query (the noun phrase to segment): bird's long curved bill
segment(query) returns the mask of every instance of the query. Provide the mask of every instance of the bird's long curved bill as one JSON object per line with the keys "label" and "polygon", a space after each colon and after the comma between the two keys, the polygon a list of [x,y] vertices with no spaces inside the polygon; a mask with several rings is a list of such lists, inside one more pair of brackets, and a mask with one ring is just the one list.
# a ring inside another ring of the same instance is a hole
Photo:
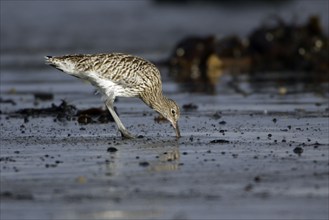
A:
{"label": "bird's long curved bill", "polygon": [[179,127],[177,122],[174,126],[176,134],[177,139],[178,138],[181,137]]}

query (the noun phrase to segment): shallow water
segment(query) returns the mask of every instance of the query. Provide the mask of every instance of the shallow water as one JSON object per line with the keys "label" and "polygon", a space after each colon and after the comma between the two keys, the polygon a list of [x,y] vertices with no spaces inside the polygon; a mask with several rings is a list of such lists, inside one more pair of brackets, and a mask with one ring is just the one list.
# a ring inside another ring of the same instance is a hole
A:
{"label": "shallow water", "polygon": [[[15,104],[1,102],[1,219],[117,219],[138,218],[142,219],[185,218],[189,219],[248,218],[287,218],[310,219],[326,218],[328,214],[328,118],[329,114],[327,96],[310,93],[297,93],[283,96],[271,92],[246,96],[236,93],[222,81],[218,86],[218,95],[212,96],[180,92],[178,84],[165,80],[164,91],[181,105],[193,103],[199,108],[190,111],[182,110],[180,126],[183,137],[178,140],[174,137],[174,131],[168,123],[155,123],[154,118],[158,115],[137,99],[119,99],[116,105],[123,122],[131,132],[145,137],[134,140],[121,140],[114,123],[81,125],[74,119],[70,121],[54,121],[55,115],[27,117],[13,113],[23,108],[41,108],[50,107],[52,103],[59,105],[62,98],[79,109],[103,106],[99,96],[95,96],[91,86],[57,71],[50,70],[31,73],[31,80],[20,78],[21,72],[12,72],[5,74],[1,82],[1,100],[12,100]],[[54,94],[54,100],[35,102],[34,92],[50,92]],[[293,152],[296,147],[302,147],[303,153],[299,156]],[[108,152],[108,147],[114,147],[119,151],[112,153]]]}
{"label": "shallow water", "polygon": [[[243,93],[230,86],[231,76],[225,74],[218,84],[216,96],[184,92],[180,85],[172,81],[166,68],[161,68],[164,93],[178,102],[182,109],[180,123],[182,138],[176,140],[173,128],[166,122],[156,123],[157,114],[138,99],[121,98],[115,103],[121,120],[131,132],[142,137],[134,140],[121,140],[114,122],[79,124],[76,116],[66,120],[56,114],[28,116],[17,113],[20,109],[31,108],[38,109],[61,105],[63,100],[81,110],[91,108],[104,108],[103,103],[90,85],[44,65],[43,56],[66,53],[122,51],[136,54],[157,61],[167,57],[176,42],[187,34],[214,33],[214,27],[220,27],[215,34],[246,34],[271,12],[277,11],[286,18],[291,18],[292,12],[299,11],[302,20],[314,12],[324,16],[323,23],[328,22],[327,1],[291,1],[285,5],[250,7],[235,9],[211,5],[191,5],[187,7],[168,5],[160,6],[150,2],[128,3],[119,4],[115,1],[97,3],[52,1],[46,3],[37,1],[21,2],[1,2],[1,35],[0,126],[1,141],[0,170],[1,179],[0,198],[0,219],[327,219],[329,202],[328,181],[329,116],[328,84],[320,84],[316,89],[300,84],[276,84],[275,79],[251,84],[247,76],[239,76],[235,81]],[[36,100],[34,95],[41,92],[54,95],[52,100]],[[182,108],[190,103],[197,105],[196,109]],[[284,96],[278,91],[283,86],[288,90]],[[232,22],[225,22],[228,17]]]}

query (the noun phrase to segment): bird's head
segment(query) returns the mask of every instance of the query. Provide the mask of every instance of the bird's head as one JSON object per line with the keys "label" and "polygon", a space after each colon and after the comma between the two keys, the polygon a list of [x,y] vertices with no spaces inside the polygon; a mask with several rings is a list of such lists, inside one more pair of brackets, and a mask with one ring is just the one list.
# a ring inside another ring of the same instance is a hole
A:
{"label": "bird's head", "polygon": [[181,137],[180,132],[178,124],[178,122],[180,115],[180,110],[178,106],[175,101],[171,100],[172,99],[167,99],[166,102],[166,107],[162,109],[161,108],[161,113],[166,119],[170,121],[175,130],[176,134],[176,137]]}

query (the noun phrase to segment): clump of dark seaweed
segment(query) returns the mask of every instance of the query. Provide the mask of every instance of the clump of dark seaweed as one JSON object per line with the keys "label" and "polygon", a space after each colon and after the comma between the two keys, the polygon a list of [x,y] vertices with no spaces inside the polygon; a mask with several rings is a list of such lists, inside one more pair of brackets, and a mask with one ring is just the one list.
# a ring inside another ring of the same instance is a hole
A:
{"label": "clump of dark seaweed", "polygon": [[219,78],[226,72],[230,73],[234,76],[240,73],[249,73],[251,81],[266,80],[270,78],[272,73],[275,72],[274,80],[282,81],[282,78],[289,82],[294,82],[299,81],[307,84],[312,83],[329,82],[329,39],[321,27],[320,20],[318,16],[311,16],[305,24],[301,24],[289,23],[277,17],[273,17],[270,21],[274,21],[274,24],[264,23],[251,32],[247,38],[243,39],[237,36],[230,36],[218,39],[213,36],[200,37],[196,36],[187,37],[179,42],[174,49],[167,62],[170,68],[170,74],[175,80],[181,84],[183,89],[193,92],[215,93],[215,88]]}
{"label": "clump of dark seaweed", "polygon": [[45,108],[27,108],[21,109],[15,112],[15,115],[19,115],[25,118],[30,117],[42,117],[51,116],[55,117],[58,121],[69,121],[77,119],[80,124],[99,123],[107,123],[113,121],[112,117],[107,109],[104,110],[100,108],[91,108],[83,110],[78,110],[76,106],[69,104],[64,100],[63,99],[60,105],[52,104],[51,107]]}
{"label": "clump of dark seaweed", "polygon": [[60,105],[52,104],[51,107],[45,108],[27,108],[21,109],[15,112],[17,114],[22,115],[26,117],[31,116],[31,117],[50,116],[55,116],[57,119],[62,120],[66,119],[67,120],[71,120],[77,113],[77,109],[74,105],[70,105],[64,100],[63,99]]}

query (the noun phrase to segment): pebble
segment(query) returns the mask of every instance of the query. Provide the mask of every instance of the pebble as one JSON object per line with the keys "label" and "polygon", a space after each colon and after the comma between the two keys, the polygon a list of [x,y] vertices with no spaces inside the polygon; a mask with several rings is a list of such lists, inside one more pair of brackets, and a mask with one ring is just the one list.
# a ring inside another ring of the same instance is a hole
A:
{"label": "pebble", "polygon": [[227,143],[231,143],[229,141],[222,139],[216,139],[218,140],[213,140],[209,142],[212,144],[217,143],[222,144]]}
{"label": "pebble", "polygon": [[118,151],[118,149],[114,147],[109,147],[107,150],[107,152],[113,153]]}
{"label": "pebble", "polygon": [[302,156],[301,155],[303,152],[304,151],[303,148],[299,147],[295,147],[297,148],[294,148],[293,152],[296,154],[298,154],[298,156]]}
{"label": "pebble", "polygon": [[145,161],[141,162],[139,162],[139,165],[143,167],[146,167],[150,165],[149,162]]}

